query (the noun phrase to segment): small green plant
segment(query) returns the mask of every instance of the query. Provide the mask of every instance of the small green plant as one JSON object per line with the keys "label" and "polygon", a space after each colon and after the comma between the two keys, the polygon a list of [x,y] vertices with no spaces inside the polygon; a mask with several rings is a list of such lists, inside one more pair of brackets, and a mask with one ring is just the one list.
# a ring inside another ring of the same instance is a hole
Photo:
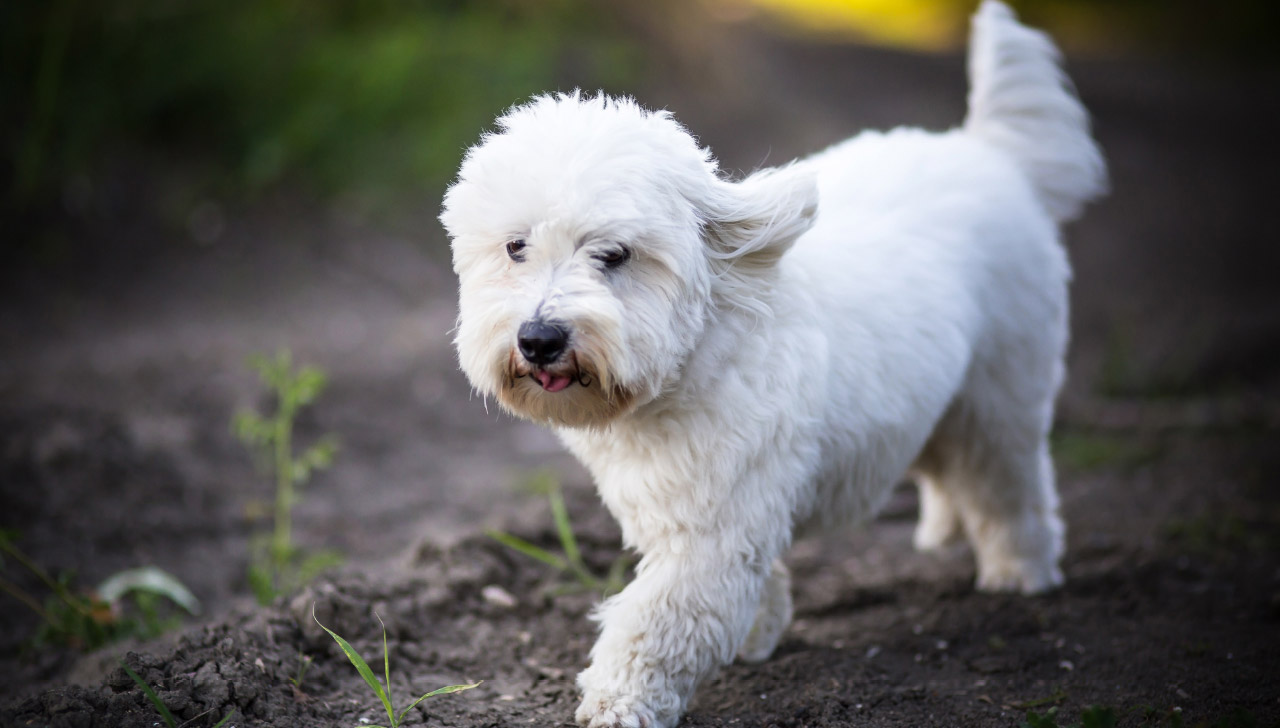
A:
{"label": "small green plant", "polygon": [[89,651],[126,637],[152,638],[175,626],[178,619],[162,614],[162,599],[171,602],[193,616],[200,612],[200,604],[187,588],[174,577],[155,567],[141,567],[115,573],[92,590],[75,590],[71,573],[62,572],[56,578],[15,545],[17,534],[9,530],[0,530],[0,573],[5,570],[7,556],[33,574],[51,593],[42,601],[16,583],[0,575],[0,589],[31,609],[43,621],[33,641],[36,646],[53,644]]}
{"label": "small green plant", "polygon": [[1032,710],[1028,710],[1025,720],[1020,724],[1020,728],[1059,728],[1056,721],[1057,707],[1052,707],[1043,714],[1040,714]]}
{"label": "small green plant", "polygon": [[529,491],[545,495],[548,499],[562,550],[561,554],[552,553],[525,540],[499,530],[486,530],[487,535],[518,552],[575,578],[579,588],[608,595],[619,592],[625,585],[625,573],[630,564],[630,559],[624,554],[615,559],[604,578],[598,577],[590,571],[583,560],[569,517],[559,482],[554,476],[546,472],[539,472],[531,478],[527,487]]}
{"label": "small green plant", "polygon": [[294,677],[289,678],[292,685],[300,691],[301,685],[307,671],[313,662],[313,658],[300,652],[298,653],[298,669]]}
{"label": "small green plant", "polygon": [[332,549],[307,553],[294,543],[292,532],[292,511],[300,499],[299,491],[315,471],[326,469],[332,464],[337,448],[337,439],[331,435],[325,435],[298,455],[293,454],[293,433],[296,416],[301,409],[313,403],[326,386],[326,376],[316,367],[305,366],[295,369],[290,352],[282,348],[273,359],[259,355],[251,358],[250,365],[275,397],[276,411],[266,417],[248,409],[238,412],[233,419],[233,431],[237,437],[255,452],[261,465],[274,476],[275,493],[272,532],[255,536],[251,544],[251,557],[248,579],[259,604],[268,604],[278,596],[297,589],[325,570],[341,563],[342,556]]}
{"label": "small green plant", "polygon": [[[139,687],[147,698],[155,707],[168,728],[177,728],[178,724],[175,718],[152,687],[135,672],[121,659],[120,664],[126,673]],[[216,724],[213,728],[222,728],[235,714],[234,708]]]}
{"label": "small green plant", "polygon": [[361,676],[377,696],[385,709],[389,721],[388,726],[362,726],[362,728],[400,728],[407,713],[424,700],[431,697],[463,691],[477,687],[480,683],[452,685],[436,689],[419,697],[403,710],[397,713],[394,708],[391,696],[391,683],[389,667],[389,653],[387,645],[385,625],[375,611],[375,615],[382,626],[385,686],[378,680],[366,662],[346,640],[320,622],[316,616],[313,603],[312,614],[313,620],[333,638]]}

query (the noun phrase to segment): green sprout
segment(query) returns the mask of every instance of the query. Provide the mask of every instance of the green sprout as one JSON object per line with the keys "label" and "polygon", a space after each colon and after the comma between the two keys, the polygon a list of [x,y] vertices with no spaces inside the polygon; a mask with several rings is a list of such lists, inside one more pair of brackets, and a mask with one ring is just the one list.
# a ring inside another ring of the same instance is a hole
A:
{"label": "green sprout", "polygon": [[582,557],[569,517],[559,482],[551,473],[539,472],[531,478],[528,488],[531,492],[545,494],[548,499],[563,554],[553,553],[513,535],[497,530],[486,530],[487,535],[513,550],[575,578],[579,588],[608,595],[619,592],[625,585],[625,573],[630,564],[630,559],[624,554],[615,559],[604,578],[598,577],[589,570]]}
{"label": "green sprout", "polygon": [[73,588],[71,574],[62,571],[56,578],[15,545],[16,531],[0,530],[0,573],[5,570],[7,556],[33,574],[51,592],[43,602],[30,592],[4,576],[0,574],[0,590],[22,603],[41,619],[42,624],[34,639],[35,644],[57,644],[88,651],[127,637],[152,638],[175,626],[177,620],[163,617],[161,613],[161,599],[167,600],[193,616],[200,612],[200,603],[189,590],[174,577],[155,567],[140,567],[119,572],[107,578],[93,590],[78,591]]}
{"label": "green sprout", "polygon": [[391,696],[391,682],[389,666],[389,655],[385,625],[375,611],[375,615],[382,626],[385,686],[376,677],[366,662],[346,640],[320,622],[315,615],[314,603],[312,609],[313,620],[332,637],[362,677],[379,699],[388,715],[388,726],[362,726],[362,728],[399,728],[410,710],[426,699],[435,696],[459,692],[477,687],[482,683],[452,685],[436,689],[417,698],[406,708],[397,714],[394,708]]}
{"label": "green sprout", "polygon": [[[144,694],[157,710],[168,728],[178,728],[178,722],[152,687],[147,683],[121,659],[120,665],[131,679],[137,684]],[[212,728],[221,728],[232,718],[235,712],[234,708]]]}
{"label": "green sprout", "polygon": [[295,688],[301,690],[301,684],[309,667],[311,666],[314,658],[304,654],[300,651],[298,655],[298,669],[296,675],[289,680]]}
{"label": "green sprout", "polygon": [[318,368],[307,366],[294,369],[289,350],[281,349],[274,358],[253,356],[250,365],[276,397],[276,411],[267,417],[250,410],[239,411],[233,419],[233,430],[236,436],[258,455],[259,460],[275,477],[275,502],[271,534],[260,534],[251,545],[250,585],[260,604],[268,604],[276,597],[302,586],[323,571],[343,562],[341,555],[331,549],[307,553],[294,544],[292,530],[292,509],[300,500],[299,490],[316,471],[326,469],[332,464],[337,448],[337,439],[327,434],[295,457],[293,447],[293,429],[297,412],[314,402],[326,385],[326,377]]}

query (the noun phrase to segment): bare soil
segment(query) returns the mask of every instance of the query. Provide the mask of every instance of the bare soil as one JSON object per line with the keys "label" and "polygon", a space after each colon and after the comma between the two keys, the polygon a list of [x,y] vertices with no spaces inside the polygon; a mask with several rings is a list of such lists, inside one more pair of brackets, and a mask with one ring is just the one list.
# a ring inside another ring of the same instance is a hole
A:
{"label": "bare soil", "polygon": [[[287,198],[171,211],[184,178],[166,166],[125,162],[69,217],[39,232],[53,247],[72,239],[75,256],[5,265],[0,312],[0,527],[21,529],[21,545],[43,564],[90,584],[123,567],[154,563],[179,577],[205,602],[205,616],[167,638],[90,653],[21,648],[37,624],[14,600],[0,598],[0,726],[154,726],[159,716],[115,663],[122,656],[190,726],[209,726],[233,709],[237,726],[329,726],[386,720],[372,694],[309,612],[349,639],[373,663],[381,646],[374,611],[387,623],[394,694],[399,705],[442,684],[484,680],[478,689],[423,702],[409,717],[425,725],[567,725],[594,632],[591,593],[556,594],[559,576],[483,536],[484,526],[498,526],[550,547],[555,539],[544,503],[516,489],[533,469],[547,466],[565,482],[588,560],[602,572],[618,553],[618,536],[581,470],[542,429],[509,420],[471,396],[448,347],[455,292],[431,193],[421,214],[390,223]],[[1068,537],[1065,588],[1037,599],[977,594],[966,548],[932,557],[910,551],[915,495],[904,487],[881,519],[859,530],[802,542],[791,553],[798,616],[776,655],[762,665],[733,665],[701,690],[683,726],[1007,726],[1057,705],[1064,725],[1093,703],[1113,707],[1124,725],[1280,725],[1280,451],[1276,446],[1280,375],[1280,299],[1273,285],[1280,255],[1268,222],[1280,108],[1275,73],[1129,60],[1073,63],[1072,71],[1112,164],[1114,193],[1067,233],[1076,272],[1073,371],[1059,416],[1058,463]],[[861,127],[910,123],[943,128],[963,116],[963,70],[958,57],[917,55],[748,35],[716,45],[717,59],[679,54],[642,102],[672,108],[733,169],[778,162],[837,140]],[[245,579],[248,535],[267,525],[248,516],[269,487],[228,427],[236,407],[266,404],[244,358],[281,346],[330,372],[331,387],[298,423],[301,440],[334,431],[343,442],[336,466],[309,485],[296,517],[300,544],[343,550],[349,565],[266,609],[251,604]],[[298,687],[290,683],[305,656],[315,660]]]}

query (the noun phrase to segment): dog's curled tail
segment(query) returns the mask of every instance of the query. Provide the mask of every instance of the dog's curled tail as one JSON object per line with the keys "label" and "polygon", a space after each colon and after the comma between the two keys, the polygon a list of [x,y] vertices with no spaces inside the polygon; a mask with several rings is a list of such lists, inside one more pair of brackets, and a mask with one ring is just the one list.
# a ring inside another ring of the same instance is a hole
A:
{"label": "dog's curled tail", "polygon": [[1029,177],[1040,200],[1052,217],[1061,222],[1077,218],[1084,204],[1107,191],[1106,167],[1101,153],[1090,134],[1089,118],[1061,67],[1058,49],[1045,33],[1021,25],[1012,11],[998,0],[985,0],[973,17],[968,64],[970,87],[965,131],[1009,153]]}

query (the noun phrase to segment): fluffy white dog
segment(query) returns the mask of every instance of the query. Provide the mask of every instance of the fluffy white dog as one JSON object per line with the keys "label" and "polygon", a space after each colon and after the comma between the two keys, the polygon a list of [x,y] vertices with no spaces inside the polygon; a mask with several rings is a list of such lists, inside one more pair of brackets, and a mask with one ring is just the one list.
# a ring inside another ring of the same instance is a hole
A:
{"label": "fluffy white dog", "polygon": [[1007,6],[988,0],[974,17],[968,118],[960,129],[938,134],[912,129],[863,134],[810,158],[734,181],[719,176],[716,162],[669,113],[645,111],[630,100],[575,94],[541,97],[509,111],[466,157],[440,217],[450,235],[461,294],[456,347],[473,387],[514,414],[551,426],[593,474],[604,502],[621,525],[625,544],[643,554],[633,583],[597,610],[602,632],[578,681],[584,696],[576,720],[584,726],[673,726],[699,683],[734,658],[767,659],[792,617],[788,572],[779,560],[797,529],[866,520],[906,472],[918,477],[922,499],[916,546],[937,547],[962,531],[976,551],[978,588],[1036,593],[1060,584],[1063,535],[1047,438],[1066,345],[1069,267],[1056,230],[1106,185],[1104,163],[1048,36],[1020,25]]}

